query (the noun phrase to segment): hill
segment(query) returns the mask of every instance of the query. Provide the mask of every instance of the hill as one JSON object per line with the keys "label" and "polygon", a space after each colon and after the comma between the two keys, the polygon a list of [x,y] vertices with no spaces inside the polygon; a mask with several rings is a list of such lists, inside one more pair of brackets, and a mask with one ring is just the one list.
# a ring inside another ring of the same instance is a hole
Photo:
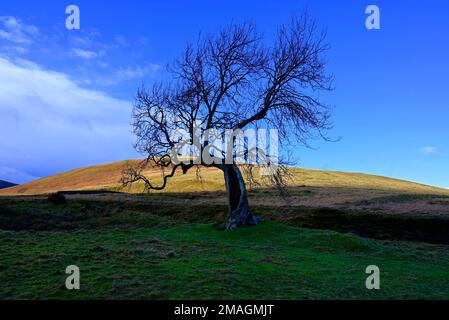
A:
{"label": "hill", "polygon": [[[139,160],[129,160],[81,168],[58,174],[0,191],[0,194],[9,195],[37,195],[63,191],[99,190],[122,191],[130,193],[136,193],[142,191],[142,186],[137,185],[130,189],[121,189],[119,181],[123,169],[127,163],[134,164]],[[334,188],[341,189],[383,191],[428,194],[449,194],[447,190],[407,181],[365,174],[292,168],[290,171],[292,175],[290,186],[295,187]],[[216,169],[201,169],[201,179],[197,178],[196,170],[192,170],[184,176],[179,172],[173,177],[164,192],[211,192],[224,191],[225,187],[222,172]],[[160,180],[160,169],[154,168],[148,170],[144,173],[155,181]]]}
{"label": "hill", "polygon": [[11,187],[16,186],[16,184],[1,180],[0,181],[0,189],[3,189]]}

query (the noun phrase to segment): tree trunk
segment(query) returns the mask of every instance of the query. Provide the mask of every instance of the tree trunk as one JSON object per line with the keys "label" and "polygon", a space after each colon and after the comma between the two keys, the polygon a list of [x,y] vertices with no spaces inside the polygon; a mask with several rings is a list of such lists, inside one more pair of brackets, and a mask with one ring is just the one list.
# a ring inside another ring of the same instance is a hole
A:
{"label": "tree trunk", "polygon": [[247,196],[247,192],[244,180],[240,170],[236,165],[224,165],[224,172],[226,185],[229,214],[226,225],[226,230],[233,230],[240,227],[247,227],[256,225],[262,222],[261,218],[250,214]]}

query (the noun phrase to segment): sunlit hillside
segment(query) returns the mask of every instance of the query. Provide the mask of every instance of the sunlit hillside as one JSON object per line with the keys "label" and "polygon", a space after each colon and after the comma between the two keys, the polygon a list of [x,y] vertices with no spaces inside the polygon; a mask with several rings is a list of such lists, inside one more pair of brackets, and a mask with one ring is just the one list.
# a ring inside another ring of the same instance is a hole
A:
{"label": "sunlit hillside", "polygon": [[[137,184],[130,188],[121,188],[120,179],[122,175],[122,171],[126,164],[137,164],[137,160],[131,160],[81,168],[44,178],[25,184],[6,189],[0,190],[0,194],[7,195],[34,195],[51,193],[59,191],[102,190],[118,191],[135,193],[143,191],[142,184]],[[289,184],[294,187],[338,188],[395,191],[418,193],[438,193],[449,194],[447,190],[406,181],[364,174],[292,168]],[[225,189],[224,180],[222,172],[216,169],[202,168],[199,173],[193,169],[185,175],[179,171],[171,180],[164,192],[182,192],[221,191]],[[146,176],[156,182],[161,180],[161,174],[160,169],[153,168],[145,171]]]}

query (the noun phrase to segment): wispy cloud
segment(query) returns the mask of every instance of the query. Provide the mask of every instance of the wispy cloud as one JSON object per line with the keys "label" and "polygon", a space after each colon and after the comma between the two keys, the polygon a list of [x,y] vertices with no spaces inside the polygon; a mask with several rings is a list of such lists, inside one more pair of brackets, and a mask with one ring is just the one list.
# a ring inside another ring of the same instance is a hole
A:
{"label": "wispy cloud", "polygon": [[14,43],[21,44],[28,44],[32,43],[39,32],[38,28],[32,25],[28,25],[19,20],[14,17],[10,16],[0,16],[0,38]]}
{"label": "wispy cloud", "polygon": [[74,48],[72,51],[74,55],[83,59],[90,59],[102,57],[105,53],[104,51],[94,52],[95,51],[86,50],[78,48]]}
{"label": "wispy cloud", "polygon": [[[4,45],[6,46],[2,46],[2,49],[3,53],[8,52],[12,54],[24,55],[28,53],[29,53],[29,48],[19,45]],[[1,51],[0,54],[2,53]]]}
{"label": "wispy cloud", "polygon": [[[0,56],[13,61],[18,57],[39,62],[45,65],[49,63],[47,58],[50,51],[53,57],[52,61],[57,61],[59,67],[63,72],[70,73],[76,83],[103,88],[120,85],[125,82],[136,80],[140,81],[157,74],[161,67],[154,63],[136,63],[131,66],[129,61],[136,61],[136,55],[141,60],[148,40],[143,37],[132,39],[119,34],[106,39],[98,30],[86,27],[76,33],[68,32],[63,28],[51,34],[32,25],[26,24],[20,19],[12,16],[2,16],[0,20]],[[76,59],[76,65],[73,64]]]}
{"label": "wispy cloud", "polygon": [[438,150],[438,148],[434,146],[426,146],[421,148],[420,147],[420,152],[426,155],[430,155],[436,153]]}
{"label": "wispy cloud", "polygon": [[111,85],[122,82],[127,81],[138,79],[143,79],[146,77],[153,75],[158,72],[161,68],[161,66],[157,64],[151,64],[151,63],[144,66],[134,66],[122,67],[115,71],[114,76],[108,80],[103,78],[102,82],[107,85]]}
{"label": "wispy cloud", "polygon": [[[49,170],[64,170],[88,164],[105,162],[118,157],[126,158],[133,154],[132,144],[134,139],[130,131],[130,114],[132,106],[130,102],[114,98],[104,92],[86,89],[78,85],[66,74],[45,69],[29,60],[11,60],[0,58],[0,125],[3,133],[0,137],[0,166],[11,168],[20,172],[29,172],[33,175],[45,176],[44,167],[48,165]],[[40,166],[34,170],[29,170],[29,162]],[[24,182],[17,179],[8,179],[14,181]]]}
{"label": "wispy cloud", "polygon": [[94,85],[97,87],[105,89],[109,87],[117,86],[127,82],[136,80],[145,81],[156,76],[162,68],[160,65],[151,63],[144,65],[126,66],[116,67],[112,68],[113,64],[104,61],[100,59],[95,59],[95,66],[101,68],[100,72],[95,73],[93,72],[84,78],[77,80],[77,83],[88,85]]}

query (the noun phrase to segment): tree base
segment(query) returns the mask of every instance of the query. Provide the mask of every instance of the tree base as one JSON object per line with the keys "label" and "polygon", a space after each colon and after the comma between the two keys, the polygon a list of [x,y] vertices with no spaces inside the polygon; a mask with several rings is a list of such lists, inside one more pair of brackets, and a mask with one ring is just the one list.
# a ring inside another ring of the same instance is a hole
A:
{"label": "tree base", "polygon": [[228,217],[225,228],[227,230],[234,230],[238,228],[249,227],[255,226],[263,222],[263,218],[259,216],[255,216],[251,214],[247,213],[243,213],[237,214],[233,214],[232,215]]}

